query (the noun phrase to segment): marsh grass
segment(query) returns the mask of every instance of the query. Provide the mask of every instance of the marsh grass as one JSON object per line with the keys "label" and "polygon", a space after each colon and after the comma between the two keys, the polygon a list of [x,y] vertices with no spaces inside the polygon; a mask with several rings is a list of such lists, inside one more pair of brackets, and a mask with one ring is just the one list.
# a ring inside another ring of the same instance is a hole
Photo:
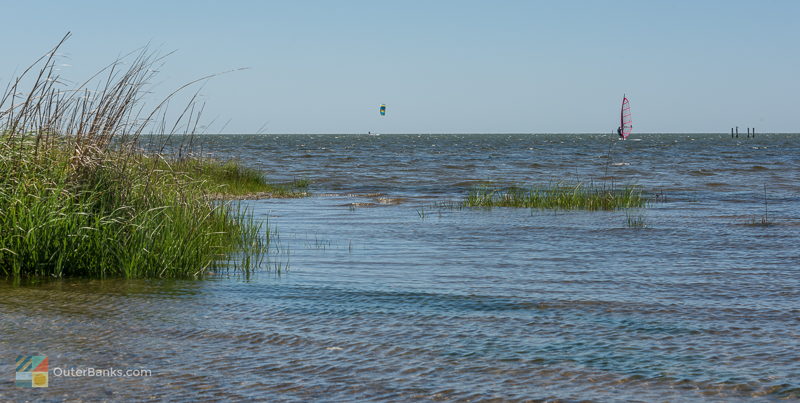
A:
{"label": "marsh grass", "polygon": [[[70,154],[59,147],[43,149],[35,159],[30,151],[12,152],[6,143],[0,153],[0,276],[67,276],[149,278],[199,277],[234,253],[250,256],[240,267],[257,267],[258,259],[269,242],[269,229],[265,230],[242,205],[234,202],[214,202],[207,193],[205,181],[176,171],[150,169],[147,157],[122,155],[109,150],[89,169],[76,170],[70,163]],[[132,158],[129,164],[117,164],[122,157]]]}
{"label": "marsh grass", "polygon": [[197,124],[200,108],[195,108],[194,98],[171,126],[157,120],[173,95],[202,78],[181,87],[154,107],[148,109],[142,100],[162,58],[145,50],[114,62],[83,83],[69,88],[57,74],[55,55],[68,36],[11,82],[0,96],[0,277],[83,277],[168,278],[201,277],[217,268],[230,268],[229,260],[240,259],[233,266],[235,271],[247,272],[259,266],[270,242],[270,228],[264,228],[240,203],[215,200],[213,192],[247,192],[265,187],[261,174],[237,164],[143,153],[136,142],[142,134],[162,133],[165,143],[173,133],[190,132]]}
{"label": "marsh grass", "polygon": [[597,186],[580,182],[571,184],[561,182],[548,185],[528,188],[514,187],[501,188],[480,186],[472,189],[461,203],[461,207],[476,207],[481,208],[508,207],[542,209],[577,210],[612,210],[628,208],[646,207],[647,201],[640,188],[633,186],[615,187]]}
{"label": "marsh grass", "polygon": [[173,161],[158,158],[157,169],[166,169],[176,172],[184,173],[188,177],[195,178],[201,181],[201,186],[205,191],[222,199],[228,199],[242,197],[274,197],[283,198],[304,197],[309,195],[308,191],[309,181],[303,179],[285,183],[271,183],[267,181],[263,173],[259,170],[242,165],[239,161],[233,160],[223,161],[211,158],[183,158]]}
{"label": "marsh grass", "polygon": [[626,223],[628,228],[641,229],[645,228],[646,224],[645,217],[640,214],[636,215],[629,213],[631,212],[626,212]]}

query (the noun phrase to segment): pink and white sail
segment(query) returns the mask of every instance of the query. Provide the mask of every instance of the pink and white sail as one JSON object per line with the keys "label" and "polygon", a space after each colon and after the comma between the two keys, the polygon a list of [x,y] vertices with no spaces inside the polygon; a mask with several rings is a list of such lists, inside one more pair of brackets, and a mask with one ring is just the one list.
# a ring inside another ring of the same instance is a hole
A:
{"label": "pink and white sail", "polygon": [[620,122],[619,133],[623,139],[627,139],[627,138],[632,132],[632,121],[629,101],[626,96],[624,96],[622,102],[620,118]]}

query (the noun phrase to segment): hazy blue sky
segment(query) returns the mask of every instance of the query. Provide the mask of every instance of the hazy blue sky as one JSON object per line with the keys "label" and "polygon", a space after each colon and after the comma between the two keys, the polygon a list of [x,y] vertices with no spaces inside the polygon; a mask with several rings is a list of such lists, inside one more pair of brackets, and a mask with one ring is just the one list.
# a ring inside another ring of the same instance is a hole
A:
{"label": "hazy blue sky", "polygon": [[[215,78],[203,88],[206,121],[231,121],[225,132],[255,132],[265,124],[268,133],[441,132],[610,132],[616,128],[622,94],[627,93],[631,102],[635,132],[726,132],[733,125],[758,127],[759,131],[800,132],[800,1],[620,1],[283,1],[25,1],[3,1],[1,81],[4,86],[14,71],[25,67],[70,30],[74,35],[62,50],[69,58],[62,74],[78,81],[116,57],[149,42],[165,51],[176,50],[159,76],[160,94],[202,75],[244,66],[251,69]],[[387,117],[377,115],[380,103],[387,104]]]}

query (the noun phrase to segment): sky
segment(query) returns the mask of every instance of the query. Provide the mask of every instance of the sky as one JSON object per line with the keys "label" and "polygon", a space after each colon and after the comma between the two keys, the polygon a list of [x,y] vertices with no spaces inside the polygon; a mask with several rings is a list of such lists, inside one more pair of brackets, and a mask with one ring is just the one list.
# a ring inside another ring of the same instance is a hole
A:
{"label": "sky", "polygon": [[[80,1],[3,1],[3,56],[0,60],[0,83],[4,87],[13,76],[52,47],[68,31],[73,35],[60,51],[62,76],[80,82],[116,58],[145,45],[169,55],[156,80],[152,96],[157,100],[183,84],[205,75],[244,67],[248,69],[213,77],[198,89],[206,106],[202,118],[210,132],[245,133],[610,133],[618,127],[620,104],[624,93],[630,100],[635,132],[728,132],[732,126],[756,127],[759,132],[800,132],[800,23],[800,2],[792,0],[536,1],[303,1],[155,1],[118,2]],[[379,104],[387,104],[386,117],[378,115]]]}

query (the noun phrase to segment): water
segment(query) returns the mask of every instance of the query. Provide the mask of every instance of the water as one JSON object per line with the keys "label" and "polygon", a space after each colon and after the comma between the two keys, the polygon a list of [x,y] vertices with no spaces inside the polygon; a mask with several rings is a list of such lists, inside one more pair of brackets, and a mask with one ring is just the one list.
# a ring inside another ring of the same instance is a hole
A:
{"label": "water", "polygon": [[[224,157],[238,157],[277,180],[312,179],[314,198],[250,201],[248,205],[280,232],[267,266],[290,267],[280,275],[266,271],[248,279],[221,276],[202,281],[63,280],[31,286],[0,285],[1,372],[12,380],[15,355],[41,353],[50,357],[50,388],[32,390],[0,382],[0,400],[64,399],[105,400],[148,399],[387,401],[564,399],[656,401],[782,399],[800,399],[800,208],[800,135],[760,134],[755,140],[708,134],[640,135],[640,141],[613,141],[610,135],[303,135],[213,136],[203,138],[203,150]],[[522,209],[456,210],[431,207],[438,202],[458,200],[474,183],[541,184],[574,181],[641,185],[654,200],[647,209],[625,212],[559,212]],[[53,367],[150,369],[152,377],[54,377]],[[644,228],[627,224],[630,216],[644,221]],[[765,217],[772,225],[759,225]]]}

